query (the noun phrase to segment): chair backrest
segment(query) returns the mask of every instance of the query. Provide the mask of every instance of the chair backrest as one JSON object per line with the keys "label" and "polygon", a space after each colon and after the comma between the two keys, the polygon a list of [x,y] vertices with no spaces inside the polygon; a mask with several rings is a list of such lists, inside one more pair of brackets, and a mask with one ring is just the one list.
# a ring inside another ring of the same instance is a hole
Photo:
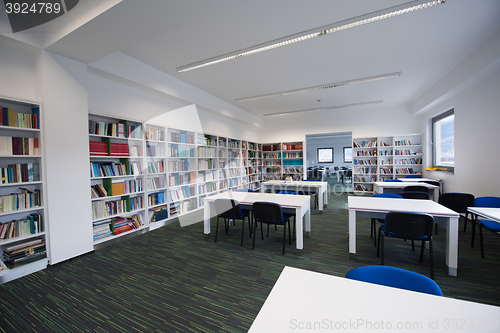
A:
{"label": "chair backrest", "polygon": [[403,198],[408,199],[416,199],[429,200],[430,198],[430,197],[429,193],[424,192],[412,191],[410,192],[403,192],[399,193]]}
{"label": "chair backrest", "polygon": [[232,218],[241,216],[242,214],[240,203],[236,200],[235,199],[219,198],[221,199],[216,199],[214,203],[216,212],[217,215],[224,218]]}
{"label": "chair backrest", "polygon": [[422,176],[420,175],[408,175],[404,178],[422,178]]}
{"label": "chair backrest", "polygon": [[484,197],[479,197],[475,198],[473,205],[475,207],[485,207],[500,208],[500,197],[490,196],[482,196]]}
{"label": "chair backrest", "polygon": [[419,192],[424,192],[428,193],[429,191],[428,187],[421,185],[410,185],[405,187],[404,187],[403,191],[406,192],[418,191]]}
{"label": "chair backrest", "polygon": [[253,207],[253,215],[254,219],[258,222],[269,223],[279,223],[283,221],[283,214],[281,206],[277,203],[267,202],[257,201],[259,202],[254,202]]}
{"label": "chair backrest", "polygon": [[339,167],[338,166],[334,166],[334,170],[337,171],[339,170]]}
{"label": "chair backrest", "polygon": [[403,198],[400,194],[392,193],[377,193],[373,195],[373,197],[390,198],[399,198],[403,199]]}
{"label": "chair backrest", "polygon": [[386,179],[385,182],[403,182],[403,180],[397,179]]}
{"label": "chair backrest", "polygon": [[302,181],[309,181],[314,182],[317,180],[311,179],[305,179]]}
{"label": "chair backrest", "polygon": [[474,195],[467,193],[455,193],[449,192],[451,193],[444,193],[439,196],[438,203],[458,213],[467,213],[467,207],[472,207],[474,204],[474,199],[475,199]]}
{"label": "chair backrest", "polygon": [[365,266],[356,268],[351,270],[346,274],[346,278],[366,282],[392,287],[439,296],[443,296],[443,294],[436,282],[426,276],[411,271],[389,266],[381,266],[376,265],[372,266]]}
{"label": "chair backrest", "polygon": [[386,214],[385,221],[385,229],[386,233],[393,233],[404,239],[416,239],[422,237],[432,238],[433,232],[433,217],[428,214],[417,213],[401,212],[390,212]]}
{"label": "chair backrest", "polygon": [[255,193],[256,191],[252,189],[239,189],[235,191],[238,192],[246,192]]}
{"label": "chair backrest", "polygon": [[279,194],[285,194],[298,195],[298,193],[293,191],[283,190],[282,190],[277,193]]}
{"label": "chair backrest", "polygon": [[345,176],[348,177],[352,177],[352,170],[349,170],[347,171]]}

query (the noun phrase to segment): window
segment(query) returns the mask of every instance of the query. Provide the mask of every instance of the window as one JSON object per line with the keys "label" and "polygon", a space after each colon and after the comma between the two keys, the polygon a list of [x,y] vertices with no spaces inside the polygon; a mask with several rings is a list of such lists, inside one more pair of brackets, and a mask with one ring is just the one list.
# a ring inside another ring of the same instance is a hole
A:
{"label": "window", "polygon": [[344,159],[344,163],[351,163],[352,161],[352,147],[344,147],[344,155],[343,153]]}
{"label": "window", "polygon": [[317,149],[318,159],[318,163],[333,163],[333,148],[319,148]]}
{"label": "window", "polygon": [[443,168],[450,172],[454,172],[454,110],[452,109],[432,119],[432,132],[433,140],[432,138],[433,152],[433,166],[439,168]]}

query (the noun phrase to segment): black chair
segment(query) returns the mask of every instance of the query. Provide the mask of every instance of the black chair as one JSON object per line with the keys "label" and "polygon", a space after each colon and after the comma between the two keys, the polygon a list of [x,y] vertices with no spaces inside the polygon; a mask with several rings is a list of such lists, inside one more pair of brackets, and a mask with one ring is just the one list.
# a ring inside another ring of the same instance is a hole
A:
{"label": "black chair", "polygon": [[429,200],[430,198],[429,193],[423,192],[413,191],[409,191],[411,192],[403,192],[399,193],[403,198],[408,199],[418,199]]}
{"label": "black chair", "polygon": [[[374,244],[375,248],[377,245],[376,224],[376,220],[380,223],[385,223],[385,219],[381,219],[371,218],[371,237],[374,238]],[[395,193],[377,193],[373,195],[373,197],[388,198],[396,198],[400,199],[404,198],[400,195]]]}
{"label": "black chair", "polygon": [[468,212],[467,208],[473,206],[475,197],[474,195],[467,193],[449,192],[451,193],[444,193],[439,196],[438,203],[460,214],[465,214],[464,232],[466,231],[467,221],[469,212]]}
{"label": "black chair", "polygon": [[404,192],[423,192],[428,193],[429,191],[428,187],[421,185],[408,185],[410,186],[405,186],[403,189]]}
{"label": "black chair", "polygon": [[225,226],[226,234],[228,233],[230,220],[242,220],[241,247],[243,244],[244,226],[245,218],[248,218],[250,237],[252,233],[252,230],[250,216],[250,210],[242,210],[240,204],[236,199],[216,199],[214,203],[217,216],[217,220],[215,238],[215,242],[217,242],[219,222],[219,218],[223,218]]}
{"label": "black chair", "polygon": [[432,238],[434,221],[432,216],[428,214],[411,213],[403,212],[388,212],[385,218],[385,224],[380,226],[379,231],[379,237],[377,251],[377,256],[381,255],[381,265],[384,265],[384,237],[391,237],[403,239],[408,239],[414,241],[422,241],[420,257],[420,263],[422,263],[425,246],[425,241],[429,242],[430,265],[431,279],[434,279],[433,254]]}
{"label": "black chair", "polygon": [[348,169],[350,170],[345,171],[342,179],[342,182],[344,182],[344,178],[349,178],[351,181],[352,184],[352,170]]}
{"label": "black chair", "polygon": [[394,267],[373,265],[374,266],[365,266],[352,269],[346,274],[346,278],[355,280],[387,286],[402,289],[439,296],[444,296],[439,286],[431,279],[418,273]]}
{"label": "black chair", "polygon": [[253,241],[252,250],[255,246],[255,237],[257,225],[260,221],[261,229],[261,237],[263,241],[263,230],[262,223],[268,224],[268,228],[272,224],[276,226],[281,224],[284,228],[283,235],[283,246],[282,253],[284,256],[285,252],[286,226],[288,222],[289,245],[291,244],[290,225],[290,217],[283,214],[282,209],[280,205],[276,203],[266,202],[255,202],[253,205]]}

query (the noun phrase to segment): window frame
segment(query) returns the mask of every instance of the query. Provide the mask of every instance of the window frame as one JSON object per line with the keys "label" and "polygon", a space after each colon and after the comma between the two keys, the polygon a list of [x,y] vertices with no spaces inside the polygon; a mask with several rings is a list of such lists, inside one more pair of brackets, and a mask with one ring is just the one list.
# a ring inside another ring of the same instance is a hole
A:
{"label": "window frame", "polygon": [[443,171],[447,172],[454,173],[454,163],[453,161],[453,166],[443,165],[438,164],[436,158],[435,128],[435,124],[442,120],[454,115],[454,108],[451,109],[440,114],[436,116],[431,119],[431,132],[432,138],[431,136],[432,156],[432,163],[433,167],[438,169],[439,171]]}
{"label": "window frame", "polygon": [[[334,163],[334,148],[332,147],[327,147],[325,148],[317,148],[317,159],[318,163]],[[319,156],[320,158],[320,150],[330,150],[331,152],[331,161],[327,161],[321,162]]]}
{"label": "window frame", "polygon": [[[353,151],[352,147],[343,147],[343,162],[346,163],[352,163],[353,161],[352,151]],[[351,158],[350,160],[346,160],[346,150],[349,149],[351,150]]]}

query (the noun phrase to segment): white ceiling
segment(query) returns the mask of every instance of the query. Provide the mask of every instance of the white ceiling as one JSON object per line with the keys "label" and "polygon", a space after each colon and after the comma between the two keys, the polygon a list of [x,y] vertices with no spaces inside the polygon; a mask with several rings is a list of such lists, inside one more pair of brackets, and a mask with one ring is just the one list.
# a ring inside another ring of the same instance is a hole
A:
{"label": "white ceiling", "polygon": [[[432,85],[462,60],[500,27],[500,0],[447,0],[445,4],[339,32],[257,54],[183,73],[175,71],[178,67],[296,33],[404,3],[408,0],[195,0],[123,0],[47,47],[49,51],[89,64],[116,52],[122,52],[258,116],[269,113],[382,100],[386,106],[409,105]],[[234,101],[240,98],[354,79],[399,71],[403,72],[401,77],[287,96],[244,102]]]}

